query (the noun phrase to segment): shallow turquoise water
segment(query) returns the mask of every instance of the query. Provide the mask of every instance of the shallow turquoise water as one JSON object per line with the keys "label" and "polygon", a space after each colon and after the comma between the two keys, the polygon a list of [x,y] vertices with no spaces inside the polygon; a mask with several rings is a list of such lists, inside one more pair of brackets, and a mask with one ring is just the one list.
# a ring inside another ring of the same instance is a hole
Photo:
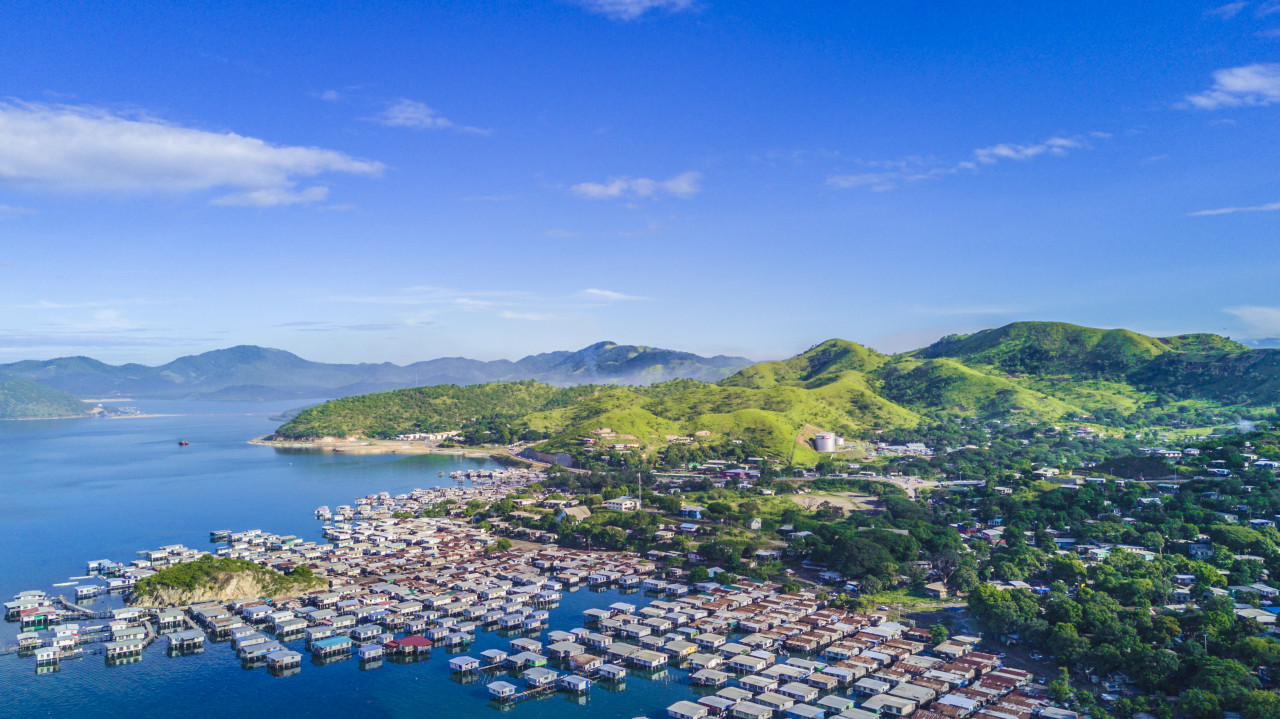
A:
{"label": "shallow turquoise water", "polygon": [[[137,551],[174,543],[206,548],[210,529],[260,529],[318,539],[321,524],[312,518],[315,506],[350,504],[355,497],[382,491],[396,493],[449,482],[438,473],[489,466],[486,461],[440,456],[397,457],[392,455],[344,457],[314,453],[281,453],[245,442],[276,427],[268,415],[300,404],[138,402],[143,411],[186,416],[109,420],[0,422],[0,599],[25,589],[60,590],[52,584],[83,574],[84,561],[101,558],[131,560]],[[274,716],[394,717],[469,716],[501,711],[487,700],[484,681],[463,685],[450,678],[443,649],[417,664],[388,663],[363,671],[354,659],[319,667],[305,660],[300,674],[277,679],[262,669],[244,670],[227,644],[209,643],[202,654],[169,658],[158,641],[134,664],[108,667],[101,655],[63,661],[58,672],[37,676],[32,659],[0,655],[0,717],[211,717]],[[664,716],[667,704],[691,696],[683,671],[672,669],[651,680],[629,677],[622,691],[609,691],[598,684],[585,699],[556,694],[509,708],[511,715],[531,718]],[[585,589],[568,594],[552,615],[550,630],[581,626],[581,610],[620,600],[616,589],[599,594]],[[468,654],[506,645],[510,639],[482,632]],[[18,625],[1,623],[0,644],[12,643]],[[652,600],[633,593],[625,601],[642,605]]]}

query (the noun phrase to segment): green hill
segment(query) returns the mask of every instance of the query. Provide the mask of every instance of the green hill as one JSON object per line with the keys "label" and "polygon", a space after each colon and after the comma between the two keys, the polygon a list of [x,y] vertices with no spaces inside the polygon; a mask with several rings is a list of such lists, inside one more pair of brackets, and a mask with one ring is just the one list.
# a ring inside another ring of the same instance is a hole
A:
{"label": "green hill", "polygon": [[955,335],[946,337],[914,354],[923,358],[955,358],[971,365],[988,365],[1005,372],[1042,375],[1053,374],[1068,374],[1084,377],[1117,379],[1142,366],[1151,359],[1171,349],[1161,340],[1125,330],[1104,330],[1054,322],[1019,322],[995,329],[982,331],[971,335]]}
{"label": "green hill", "polygon": [[[642,387],[591,385],[559,388],[533,382],[507,382],[468,386],[438,386],[336,400],[305,411],[277,432],[284,438],[357,435],[384,437],[405,432],[463,428],[484,421],[499,421],[517,433],[532,432],[551,437],[540,446],[549,450],[575,450],[596,430],[613,430],[605,444],[637,444],[645,450],[666,445],[670,436],[697,436],[697,442],[716,443],[731,439],[750,440],[768,454],[806,461],[816,456],[802,440],[818,428],[847,435],[870,428],[912,427],[927,419],[951,416],[1053,420],[1066,415],[1098,415],[1117,422],[1132,415],[1143,420],[1179,409],[1174,405],[1268,407],[1280,404],[1280,350],[1254,350],[1213,334],[1155,338],[1124,330],[1104,330],[1061,323],[1021,322],[969,335],[946,337],[921,350],[889,356],[845,340],[830,339],[793,358],[751,365],[714,384],[685,378]],[[625,356],[606,343],[593,350],[613,364],[626,364]]]}
{"label": "green hill", "polygon": [[898,403],[921,411],[964,416],[1002,417],[1021,414],[1041,418],[1053,418],[1070,413],[1086,414],[1082,408],[1035,390],[1023,386],[1009,379],[985,373],[950,359],[931,359],[922,361],[903,360],[888,367],[881,373],[883,394]]}
{"label": "green hill", "polygon": [[0,381],[0,419],[26,419],[87,416],[91,410],[90,406],[72,396],[25,379],[14,377]]}

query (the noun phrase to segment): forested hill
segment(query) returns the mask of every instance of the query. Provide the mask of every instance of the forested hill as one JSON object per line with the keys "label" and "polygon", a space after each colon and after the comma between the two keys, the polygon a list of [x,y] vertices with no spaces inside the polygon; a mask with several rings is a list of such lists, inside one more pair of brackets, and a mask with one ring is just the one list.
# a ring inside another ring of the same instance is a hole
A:
{"label": "forested hill", "polygon": [[467,385],[479,383],[531,379],[558,386],[577,384],[649,384],[683,377],[715,382],[750,364],[746,358],[721,356],[708,357],[660,348],[600,342],[574,352],[562,351],[527,356],[519,360],[481,361],[458,357],[439,358],[403,366],[392,364],[333,364],[312,362],[282,350],[252,346],[240,346],[180,358],[155,368],[138,364],[110,365],[83,356],[0,365],[0,374],[24,378],[51,388],[78,396],[172,399],[268,400],[350,396],[406,387],[445,384]]}
{"label": "forested hill", "polygon": [[90,406],[72,396],[21,378],[0,379],[0,419],[41,419],[45,418],[86,416],[90,411]]}
{"label": "forested hill", "polygon": [[372,436],[493,425],[496,436],[545,438],[545,449],[575,448],[591,431],[609,429],[624,442],[648,448],[686,437],[745,440],[776,456],[806,455],[807,438],[820,429],[848,435],[867,428],[911,427],[945,416],[1053,419],[1065,417],[1123,426],[1193,422],[1224,407],[1268,407],[1280,402],[1280,350],[1254,350],[1213,334],[1155,338],[1124,330],[1101,330],[1060,323],[1023,322],[966,336],[949,336],[921,350],[890,356],[848,341],[832,339],[790,359],[751,365],[716,383],[681,380],[641,388],[593,386],[560,389],[528,382],[467,387],[434,387],[342,399],[310,409],[279,429],[281,437]]}

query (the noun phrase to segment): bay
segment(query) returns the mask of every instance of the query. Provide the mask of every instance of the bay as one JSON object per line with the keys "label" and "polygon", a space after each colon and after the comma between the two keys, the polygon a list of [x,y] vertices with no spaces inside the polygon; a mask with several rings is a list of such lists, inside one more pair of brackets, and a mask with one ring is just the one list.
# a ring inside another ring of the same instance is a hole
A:
{"label": "bay", "polygon": [[[449,483],[450,471],[495,467],[489,460],[440,455],[403,456],[389,455],[344,456],[315,452],[281,452],[247,442],[277,427],[270,416],[303,403],[167,402],[136,402],[143,413],[163,415],[137,418],[0,422],[0,597],[6,599],[21,590],[68,591],[53,585],[84,574],[84,562],[93,559],[133,560],[137,551],[175,543],[206,549],[211,529],[255,529],[321,540],[315,507],[352,503],[355,497],[385,491],[393,494]],[[690,695],[683,670],[670,669],[651,679],[629,678],[620,692],[598,685],[584,698],[559,694],[505,708],[488,702],[484,680],[464,685],[449,676],[446,651],[437,649],[429,659],[408,666],[389,662],[365,671],[353,659],[322,667],[305,660],[300,674],[275,678],[262,669],[244,670],[226,643],[209,643],[202,654],[168,658],[159,641],[147,649],[138,663],[108,667],[101,655],[63,661],[57,672],[38,676],[30,657],[0,656],[0,717],[130,717],[139,715],[192,717],[293,716],[391,717],[484,716],[501,711],[535,719],[572,715],[623,719],[640,715],[665,716],[665,706]],[[582,609],[622,600],[641,605],[653,600],[642,595],[584,590],[566,593],[560,607],[553,611],[549,629],[568,630],[581,625]],[[482,632],[467,653],[506,647],[509,639]],[[0,623],[0,644],[13,644],[18,624]]]}

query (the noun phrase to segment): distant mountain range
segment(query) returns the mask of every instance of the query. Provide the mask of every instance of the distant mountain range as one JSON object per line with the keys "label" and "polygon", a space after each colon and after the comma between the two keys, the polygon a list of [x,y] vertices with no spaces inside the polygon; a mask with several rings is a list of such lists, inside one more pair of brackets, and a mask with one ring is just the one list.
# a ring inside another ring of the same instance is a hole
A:
{"label": "distant mountain range", "polygon": [[88,357],[71,357],[40,361],[30,360],[0,365],[0,377],[18,377],[79,397],[103,398],[249,400],[332,398],[418,386],[448,384],[466,385],[498,381],[533,380],[556,386],[579,384],[649,384],[683,377],[715,382],[750,364],[746,358],[721,356],[709,357],[666,349],[601,342],[574,352],[562,351],[528,356],[517,361],[481,361],[458,357],[434,359],[403,366],[392,364],[331,364],[308,361],[286,351],[254,346],[240,346],[180,358],[156,368],[139,364],[110,365]]}
{"label": "distant mountain range", "polygon": [[1158,338],[1120,329],[1106,330],[1052,322],[1021,322],[969,335],[953,335],[918,350],[889,356],[841,339],[828,340],[791,359],[751,365],[716,383],[681,381],[646,387],[560,389],[532,384],[410,390],[333,401],[308,409],[277,431],[281,437],[383,436],[429,428],[456,428],[487,413],[513,418],[511,424],[552,436],[540,448],[559,452],[581,446],[580,438],[605,427],[646,447],[664,446],[670,436],[687,437],[699,432],[710,441],[749,439],[774,456],[795,455],[797,437],[823,429],[845,434],[868,428],[910,427],[948,417],[1055,420],[1066,417],[1127,426],[1204,426],[1236,412],[1271,412],[1280,402],[1280,349],[1253,349],[1218,335],[1196,334]]}

